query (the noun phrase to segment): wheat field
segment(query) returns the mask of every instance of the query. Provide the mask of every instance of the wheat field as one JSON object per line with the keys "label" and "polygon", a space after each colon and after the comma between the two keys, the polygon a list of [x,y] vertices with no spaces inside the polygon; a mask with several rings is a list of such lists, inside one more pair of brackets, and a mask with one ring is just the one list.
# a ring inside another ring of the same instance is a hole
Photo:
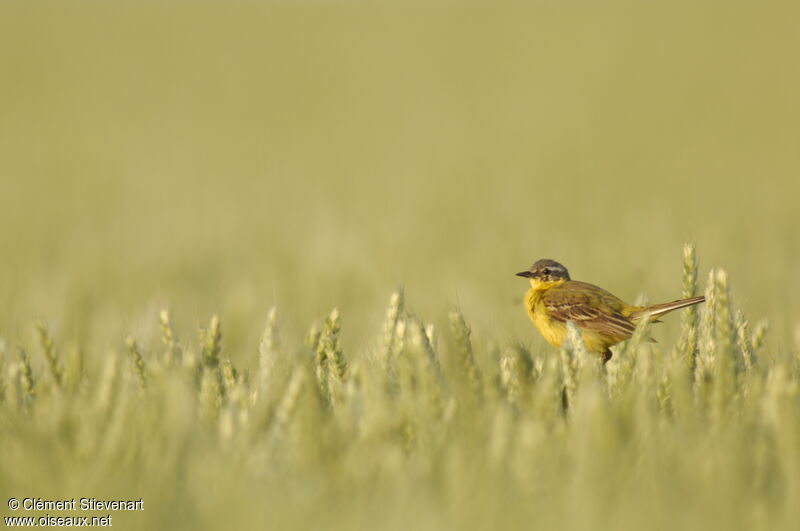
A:
{"label": "wheat field", "polygon": [[[0,435],[0,517],[108,516],[122,529],[795,529],[800,517],[800,239],[798,131],[797,7],[790,2],[318,2],[71,2],[9,0],[0,6]],[[541,257],[564,262],[573,278],[598,284],[629,302],[660,302],[704,292],[708,302],[643,328],[602,367],[576,341],[556,350],[540,339],[521,307],[527,284],[513,275]],[[12,509],[10,499],[144,500],[143,511]]]}

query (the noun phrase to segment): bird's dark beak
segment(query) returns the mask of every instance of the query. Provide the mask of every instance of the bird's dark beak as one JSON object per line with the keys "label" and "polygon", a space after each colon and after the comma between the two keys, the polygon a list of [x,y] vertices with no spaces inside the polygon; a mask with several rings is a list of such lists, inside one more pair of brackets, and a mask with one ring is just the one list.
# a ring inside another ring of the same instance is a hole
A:
{"label": "bird's dark beak", "polygon": [[530,278],[532,275],[533,274],[529,271],[524,271],[522,272],[516,273],[516,276],[524,277],[526,278]]}

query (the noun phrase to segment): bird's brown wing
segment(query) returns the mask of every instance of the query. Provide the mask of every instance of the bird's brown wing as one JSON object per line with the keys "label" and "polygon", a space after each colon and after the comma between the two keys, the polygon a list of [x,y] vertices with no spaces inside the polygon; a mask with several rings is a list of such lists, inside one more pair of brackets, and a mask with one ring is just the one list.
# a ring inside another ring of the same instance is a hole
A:
{"label": "bird's brown wing", "polygon": [[631,337],[635,329],[635,325],[620,312],[626,304],[606,291],[593,285],[577,282],[569,282],[564,285],[548,290],[542,298],[546,310],[551,318],[562,322],[571,321],[579,328],[589,330],[621,340]]}

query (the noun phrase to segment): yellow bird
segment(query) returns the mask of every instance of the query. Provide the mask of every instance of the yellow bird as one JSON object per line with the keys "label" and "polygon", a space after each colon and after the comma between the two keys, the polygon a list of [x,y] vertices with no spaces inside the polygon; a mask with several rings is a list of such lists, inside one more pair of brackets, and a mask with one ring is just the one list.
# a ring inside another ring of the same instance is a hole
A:
{"label": "yellow bird", "polygon": [[676,309],[704,302],[706,297],[700,296],[646,307],[629,305],[609,292],[589,283],[571,280],[567,269],[560,263],[545,258],[534,263],[529,270],[516,274],[529,279],[531,286],[525,297],[525,307],[536,328],[549,343],[559,349],[567,334],[567,321],[572,321],[580,331],[587,349],[600,355],[604,363],[613,357],[609,347],[632,336],[638,322],[647,314],[653,319]]}

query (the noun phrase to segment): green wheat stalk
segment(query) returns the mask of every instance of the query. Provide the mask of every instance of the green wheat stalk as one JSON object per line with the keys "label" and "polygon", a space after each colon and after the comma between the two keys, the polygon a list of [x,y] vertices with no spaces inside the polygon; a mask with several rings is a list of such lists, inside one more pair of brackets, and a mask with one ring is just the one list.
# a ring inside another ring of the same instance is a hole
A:
{"label": "green wheat stalk", "polygon": [[649,314],[641,317],[638,322],[633,334],[621,347],[608,365],[608,388],[612,396],[619,397],[629,389],[638,371],[640,352],[644,344],[649,338],[650,319]]}
{"label": "green wheat stalk", "polygon": [[304,339],[304,343],[307,348],[311,353],[316,354],[317,349],[319,344],[322,332],[321,326],[318,322],[314,322],[309,329]]}
{"label": "green wheat stalk", "polygon": [[118,378],[118,356],[109,355],[107,358],[102,372],[98,384],[94,403],[95,409],[100,417],[105,418],[112,409],[115,399],[119,393]]}
{"label": "green wheat stalk", "polygon": [[202,372],[200,380],[199,403],[201,415],[207,419],[213,421],[218,420],[223,398],[223,391],[218,368],[212,367],[207,365],[202,367]]}
{"label": "green wheat stalk", "polygon": [[701,311],[699,327],[698,352],[695,365],[694,375],[696,398],[704,403],[715,361],[718,347],[716,327],[717,323],[716,314],[718,310],[718,298],[717,269],[710,269],[708,277],[705,294],[706,300]]}
{"label": "green wheat stalk", "polygon": [[274,440],[283,437],[297,408],[299,400],[305,386],[305,375],[304,370],[300,367],[295,367],[291,374],[289,382],[278,404],[274,415],[274,419],[270,429],[270,438]]}
{"label": "green wheat stalk", "polygon": [[182,353],[175,331],[174,324],[170,312],[165,308],[160,310],[158,317],[162,341],[164,345],[168,364],[175,362],[180,362]]}
{"label": "green wheat stalk", "polygon": [[23,403],[27,405],[31,403],[35,396],[35,381],[29,357],[24,348],[20,346],[17,350],[18,361],[21,369],[19,372],[19,380],[23,398]]}
{"label": "green wheat stalk", "polygon": [[383,326],[382,357],[383,364],[388,364],[392,356],[395,343],[396,333],[398,322],[403,312],[405,300],[402,288],[391,294]]}
{"label": "green wheat stalk", "polygon": [[335,307],[330,313],[326,321],[326,328],[328,332],[326,335],[326,343],[327,357],[331,362],[331,369],[330,373],[337,381],[342,382],[346,380],[347,372],[347,363],[344,357],[340,341],[341,324],[339,310]]}
{"label": "green wheat stalk", "polygon": [[38,320],[35,324],[38,338],[52,378],[56,388],[60,388],[62,384],[63,372],[54,343],[52,335],[49,331],[45,320]]}
{"label": "green wheat stalk", "polygon": [[[699,309],[697,305],[688,306],[681,314],[682,331],[679,349],[688,365],[694,369],[698,350]],[[683,262],[682,299],[694,297],[698,294],[698,261],[695,246],[690,243],[686,243],[683,250]]]}
{"label": "green wheat stalk", "polygon": [[476,361],[471,340],[471,330],[461,313],[456,311],[451,311],[449,316],[450,318],[450,326],[454,341],[454,350],[461,375],[465,378],[474,397],[479,398],[483,395],[481,371]]}
{"label": "green wheat stalk", "polygon": [[142,389],[147,387],[146,363],[140,347],[133,337],[128,337],[126,340],[126,350],[135,374]]}
{"label": "green wheat stalk", "polygon": [[717,298],[716,327],[717,339],[714,372],[713,393],[713,403],[715,414],[721,415],[732,409],[731,405],[738,392],[739,384],[739,373],[744,370],[746,363],[737,345],[737,335],[727,273],[723,269],[718,269],[714,279]]}
{"label": "green wheat stalk", "polygon": [[566,327],[567,331],[565,340],[559,350],[561,365],[562,384],[564,396],[564,405],[567,410],[573,405],[578,386],[578,372],[583,358],[588,355],[579,330],[572,321],[567,321]]}
{"label": "green wheat stalk", "polygon": [[420,319],[412,316],[408,321],[408,327],[409,343],[406,356],[410,358],[415,384],[415,392],[423,406],[431,409],[430,413],[437,417],[443,412],[444,406],[443,388],[444,382],[438,355],[431,341],[433,337],[431,325],[426,327]]}
{"label": "green wheat stalk", "polygon": [[750,343],[753,356],[757,356],[759,352],[764,348],[766,336],[769,330],[770,324],[768,318],[762,318],[756,325],[750,339]]}
{"label": "green wheat stalk", "polygon": [[534,364],[530,353],[526,347],[520,343],[517,343],[506,349],[500,361],[500,382],[505,391],[506,396],[509,402],[513,404],[526,403],[530,400],[530,395],[534,381]]}
{"label": "green wheat stalk", "polygon": [[220,367],[220,374],[222,386],[222,391],[226,397],[230,395],[236,387],[239,380],[238,372],[229,357],[222,360]]}
{"label": "green wheat stalk", "polygon": [[736,310],[734,317],[736,332],[736,341],[737,347],[741,354],[744,367],[747,371],[752,368],[754,361],[753,345],[752,345],[748,331],[748,326],[749,324],[744,314],[741,310]]}
{"label": "green wheat stalk", "polygon": [[265,327],[259,345],[259,385],[263,385],[273,372],[280,345],[280,341],[277,314],[277,309],[273,306],[268,313]]}
{"label": "green wheat stalk", "polygon": [[217,315],[213,315],[210,320],[208,328],[201,331],[202,349],[202,359],[205,367],[214,368],[218,367],[219,363],[219,357],[221,350],[221,344],[222,336],[220,319]]}

